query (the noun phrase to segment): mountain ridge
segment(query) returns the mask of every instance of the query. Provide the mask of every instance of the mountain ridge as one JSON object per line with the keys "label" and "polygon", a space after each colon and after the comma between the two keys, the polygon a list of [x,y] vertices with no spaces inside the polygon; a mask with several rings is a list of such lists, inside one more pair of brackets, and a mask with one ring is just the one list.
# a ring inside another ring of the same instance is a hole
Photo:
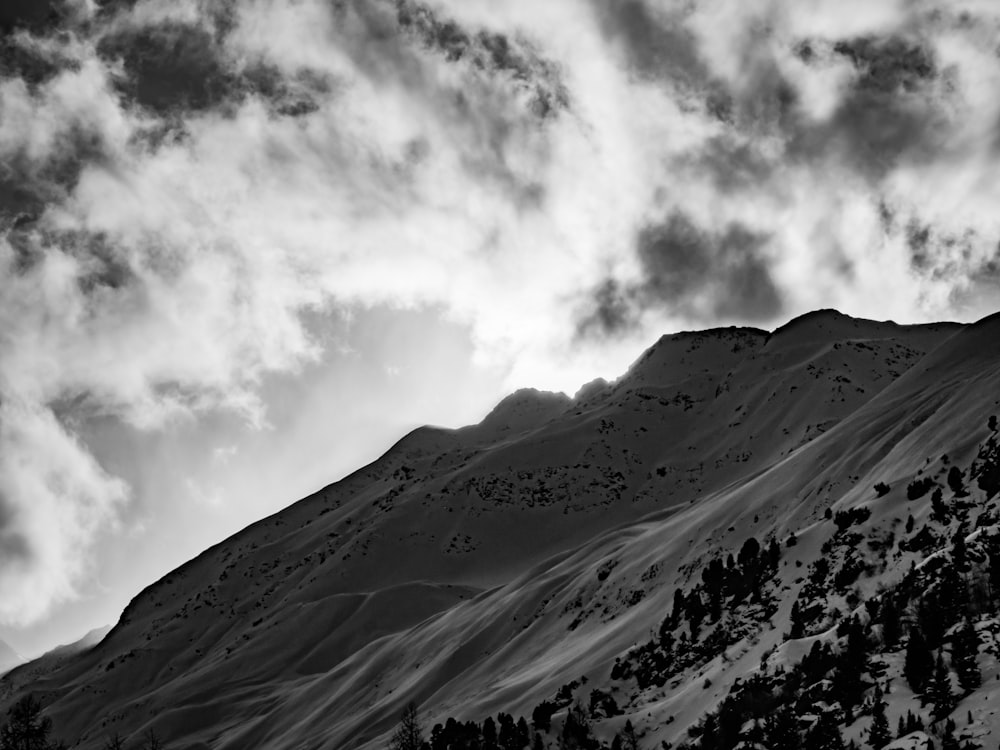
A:
{"label": "mountain ridge", "polygon": [[[720,329],[663,336],[616,381],[596,385],[578,399],[524,389],[506,398],[479,426],[458,429],[420,428],[406,435],[374,463],[222,541],[147,588],[127,607],[115,629],[99,645],[46,675],[15,669],[2,683],[8,701],[30,682],[48,698],[57,723],[66,725],[83,740],[81,747],[98,747],[101,732],[114,727],[135,732],[152,726],[195,747],[381,746],[404,698],[417,698],[436,716],[464,712],[470,718],[501,710],[525,712],[575,672],[605,679],[613,657],[621,658],[669,608],[668,591],[690,583],[709,553],[729,549],[734,553],[751,537],[802,537],[801,550],[817,542],[826,512],[873,503],[871,486],[884,480],[900,493],[900,481],[913,475],[917,452],[956,447],[955,461],[968,461],[980,439],[962,426],[993,402],[996,372],[951,361],[976,356],[976,362],[996,362],[996,351],[986,346],[1000,316],[973,324],[899,326],[824,312],[798,318],[769,334],[758,329]],[[651,738],[673,741],[696,717],[683,690],[643,707],[656,717],[669,708],[691,718],[641,729]],[[191,683],[248,685],[231,703],[208,700],[195,719],[169,718],[205,692]],[[932,379],[919,369],[921,361],[947,369],[951,379]],[[127,688],[140,675],[158,688],[141,696]],[[103,718],[88,693],[99,693],[106,704],[122,707]],[[720,678],[713,699],[721,700],[735,666]],[[787,619],[792,603],[786,597],[772,616]],[[150,711],[155,702],[172,707],[165,719]],[[296,633],[302,647],[291,647],[281,633]],[[621,721],[607,718],[602,731],[618,731]],[[269,717],[267,730],[246,712]],[[275,714],[275,705],[298,707]]]}

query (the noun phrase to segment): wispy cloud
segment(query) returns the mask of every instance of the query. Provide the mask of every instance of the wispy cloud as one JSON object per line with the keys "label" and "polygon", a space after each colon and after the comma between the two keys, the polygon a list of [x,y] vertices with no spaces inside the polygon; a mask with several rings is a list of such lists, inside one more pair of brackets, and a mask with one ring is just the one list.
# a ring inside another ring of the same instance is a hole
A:
{"label": "wispy cloud", "polygon": [[600,2],[596,0],[418,2],[378,0],[167,4],[71,4],[4,37],[0,106],[0,550],[16,564],[0,571],[0,616],[23,623],[74,591],[95,530],[110,522],[127,491],[93,461],[66,415],[99,411],[148,430],[178,416],[229,408],[259,423],[267,417],[256,386],[267,371],[293,370],[322,352],[302,321],[306,310],[435,305],[471,328],[481,358],[510,364],[512,380],[562,388],[588,368],[620,367],[623,353],[665,328],[745,321],[766,324],[822,304],[859,314],[916,319],[971,314],[964,306],[997,278],[998,63],[993,43],[1000,16],[989,3],[867,2]]}

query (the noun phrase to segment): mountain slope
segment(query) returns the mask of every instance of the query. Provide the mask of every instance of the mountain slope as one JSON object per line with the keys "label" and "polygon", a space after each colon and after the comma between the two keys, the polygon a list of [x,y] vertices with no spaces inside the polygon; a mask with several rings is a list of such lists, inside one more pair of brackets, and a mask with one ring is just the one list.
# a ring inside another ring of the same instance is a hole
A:
{"label": "mountain slope", "polygon": [[[37,691],[62,734],[100,748],[106,733],[133,734],[152,726],[179,747],[381,747],[404,702],[417,699],[431,723],[450,716],[478,721],[499,711],[524,714],[582,675],[574,695],[584,700],[592,688],[613,694],[624,715],[594,715],[597,733],[609,739],[629,717],[644,734],[643,748],[677,741],[766,657],[790,665],[810,639],[787,639],[793,602],[802,597],[804,575],[823,556],[844,564],[858,556],[866,571],[852,582],[858,602],[903,579],[910,565],[934,551],[895,552],[889,562],[847,549],[827,513],[867,508],[860,530],[879,546],[911,515],[923,525],[931,514],[928,496],[907,501],[905,486],[947,452],[951,465],[968,466],[985,439],[1000,387],[1000,317],[969,325],[896,326],[819,310],[775,330],[721,329],[663,337],[614,384],[592,383],[574,398],[523,390],[505,400],[479,425],[458,430],[423,428],[408,435],[376,462],[206,551],[135,597],[112,632],[93,649],[49,667],[26,665],[2,681],[8,702],[26,689]],[[638,678],[610,679],[615,660],[629,663],[672,608],[675,591],[692,591],[712,559],[738,555],[749,540],[782,542],[781,556],[758,604],[733,607],[689,652],[703,654],[657,685]],[[831,592],[823,606],[844,616],[853,608],[845,594]],[[972,489],[980,516],[989,511],[983,491]],[[872,489],[880,482],[890,487],[881,498]]]}

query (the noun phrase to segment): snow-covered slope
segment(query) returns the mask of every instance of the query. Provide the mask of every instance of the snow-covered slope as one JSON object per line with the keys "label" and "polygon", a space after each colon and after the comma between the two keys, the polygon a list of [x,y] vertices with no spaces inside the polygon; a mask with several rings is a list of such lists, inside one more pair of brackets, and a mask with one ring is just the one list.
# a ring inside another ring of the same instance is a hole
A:
{"label": "snow-covered slope", "polygon": [[[151,727],[179,748],[382,748],[405,702],[417,700],[427,726],[450,717],[477,721],[501,711],[528,717],[543,700],[558,705],[551,733],[541,733],[543,743],[555,743],[570,697],[587,705],[595,690],[613,697],[618,711],[597,708],[589,714],[593,734],[608,741],[630,719],[646,748],[692,740],[687,733],[741,681],[761,670],[794,665],[817,639],[836,640],[835,625],[887,586],[903,585],[910,566],[938,553],[962,519],[931,520],[930,494],[908,501],[907,484],[930,475],[943,487],[950,465],[966,471],[991,433],[986,418],[1000,409],[1000,317],[969,325],[897,326],[819,310],[772,332],[731,328],[664,336],[615,383],[591,383],[573,398],[527,390],[507,398],[479,425],[458,430],[422,428],[408,435],[375,463],[229,538],[141,592],[97,647],[50,665],[26,665],[2,681],[6,703],[29,689],[41,698],[61,735],[97,749],[111,731],[134,736]],[[765,548],[773,539],[780,554],[750,600],[727,599],[696,633],[680,618],[670,636],[687,637],[684,655],[641,678],[614,663],[635,664],[673,606],[676,591],[694,592],[713,558],[737,557],[751,537]],[[792,604],[810,605],[808,580],[824,592],[822,606],[800,637],[789,638]],[[970,482],[965,521],[989,530],[992,502]],[[887,693],[889,719],[920,704],[903,690]],[[858,507],[870,511],[846,532],[827,516]],[[840,716],[845,736],[863,741],[864,720]],[[926,524],[932,541],[919,551],[899,548]],[[1000,741],[1000,727],[976,713],[976,731]],[[997,669],[994,656],[982,656],[988,685]],[[845,570],[853,560],[861,571],[844,590]],[[898,671],[899,653],[872,653]],[[813,569],[822,557],[832,565],[829,581]]]}

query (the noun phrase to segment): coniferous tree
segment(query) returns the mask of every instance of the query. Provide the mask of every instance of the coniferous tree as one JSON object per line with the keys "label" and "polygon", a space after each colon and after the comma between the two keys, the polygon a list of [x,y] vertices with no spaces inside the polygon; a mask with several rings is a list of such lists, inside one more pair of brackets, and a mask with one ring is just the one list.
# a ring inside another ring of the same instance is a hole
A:
{"label": "coniferous tree", "polygon": [[933,668],[934,663],[928,647],[919,628],[911,627],[906,648],[903,672],[904,677],[911,688],[916,693],[921,693]]}
{"label": "coniferous tree", "polygon": [[703,750],[715,750],[718,744],[719,736],[717,716],[713,713],[709,713],[704,719],[700,738],[699,747]]}
{"label": "coniferous tree", "polygon": [[943,499],[943,493],[940,487],[936,487],[932,493],[931,500],[932,513],[931,514],[932,519],[940,523],[947,523],[949,519],[949,510]]}
{"label": "coniferous tree", "polygon": [[544,732],[548,732],[551,727],[551,717],[558,708],[555,704],[548,700],[544,700],[534,708],[532,712],[532,722],[535,729]]}
{"label": "coniferous tree", "polygon": [[530,743],[531,738],[528,725],[524,717],[520,716],[516,725],[516,733],[519,748],[527,747]]}
{"label": "coniferous tree", "polygon": [[638,750],[638,739],[631,720],[627,720],[622,730],[622,750]]}
{"label": "coniferous tree", "polygon": [[966,694],[970,693],[982,684],[981,674],[977,661],[979,650],[979,638],[972,623],[966,617],[961,628],[956,635],[953,643],[952,660],[961,687]]}
{"label": "coniferous tree", "polygon": [[944,732],[942,736],[942,750],[961,750],[961,747],[955,735],[955,724],[953,720],[949,719],[945,724]]}
{"label": "coniferous tree", "polygon": [[955,700],[952,690],[950,671],[945,664],[942,653],[939,651],[935,665],[933,675],[927,687],[926,696],[934,705],[934,717],[938,721],[951,713],[955,706]]}
{"label": "coniferous tree", "polygon": [[967,547],[965,539],[968,532],[963,522],[957,530],[952,539],[952,545],[951,554],[954,566],[958,572],[964,572],[967,568]]}
{"label": "coniferous tree", "polygon": [[888,744],[892,739],[888,721],[886,714],[886,704],[880,687],[876,685],[873,702],[872,719],[868,741],[871,746],[875,750],[880,750]]}
{"label": "coniferous tree", "polygon": [[491,717],[487,717],[483,722],[481,731],[483,744],[483,750],[497,750],[498,746],[498,736],[495,722]]}
{"label": "coniferous tree", "polygon": [[901,636],[901,632],[899,612],[896,606],[895,599],[888,591],[882,598],[879,616],[882,626],[882,641],[887,650],[894,650]]}
{"label": "coniferous tree", "polygon": [[416,704],[410,701],[405,708],[401,716],[399,725],[390,740],[389,750],[421,750],[423,743],[423,735]]}
{"label": "coniferous tree", "polygon": [[109,736],[104,746],[104,750],[124,750],[125,742],[117,732],[110,736]]}
{"label": "coniferous tree", "polygon": [[568,710],[561,737],[561,747],[565,750],[596,750],[599,745],[591,735],[590,726],[585,713],[581,705],[577,703]]}
{"label": "coniferous tree", "polygon": [[699,594],[696,590],[686,599],[686,613],[690,628],[692,640],[696,640],[700,627],[702,621],[707,613],[706,609]]}
{"label": "coniferous tree", "polygon": [[611,746],[611,750],[622,750],[623,746],[622,741],[620,734],[616,733],[613,738]]}
{"label": "coniferous tree", "polygon": [[539,732],[535,732],[532,746],[532,750],[544,750],[544,746],[542,738]]}
{"label": "coniferous tree", "polygon": [[23,697],[8,710],[7,721],[0,730],[0,750],[46,750],[63,746],[54,744],[49,739],[52,729],[52,722],[50,718],[41,716],[42,707],[39,701],[29,694]]}
{"label": "coniferous tree", "polygon": [[856,615],[848,624],[846,644],[842,650],[832,681],[832,688],[834,697],[848,713],[860,702],[863,689],[862,676],[866,667],[867,655],[867,641],[863,626]]}
{"label": "coniferous tree", "polygon": [[801,736],[798,730],[797,718],[792,709],[787,706],[781,706],[771,713],[765,724],[765,746],[772,750],[799,750],[802,746]]}
{"label": "coniferous tree", "polygon": [[805,633],[805,624],[798,601],[793,602],[790,616],[791,628],[789,635],[790,639],[795,639],[802,638]]}
{"label": "coniferous tree", "polygon": [[947,482],[956,497],[966,497],[968,493],[964,485],[964,473],[958,467],[953,465],[950,469],[947,476]]}
{"label": "coniferous tree", "polygon": [[812,750],[847,750],[836,717],[832,711],[827,711],[822,714],[807,735],[804,745]]}

